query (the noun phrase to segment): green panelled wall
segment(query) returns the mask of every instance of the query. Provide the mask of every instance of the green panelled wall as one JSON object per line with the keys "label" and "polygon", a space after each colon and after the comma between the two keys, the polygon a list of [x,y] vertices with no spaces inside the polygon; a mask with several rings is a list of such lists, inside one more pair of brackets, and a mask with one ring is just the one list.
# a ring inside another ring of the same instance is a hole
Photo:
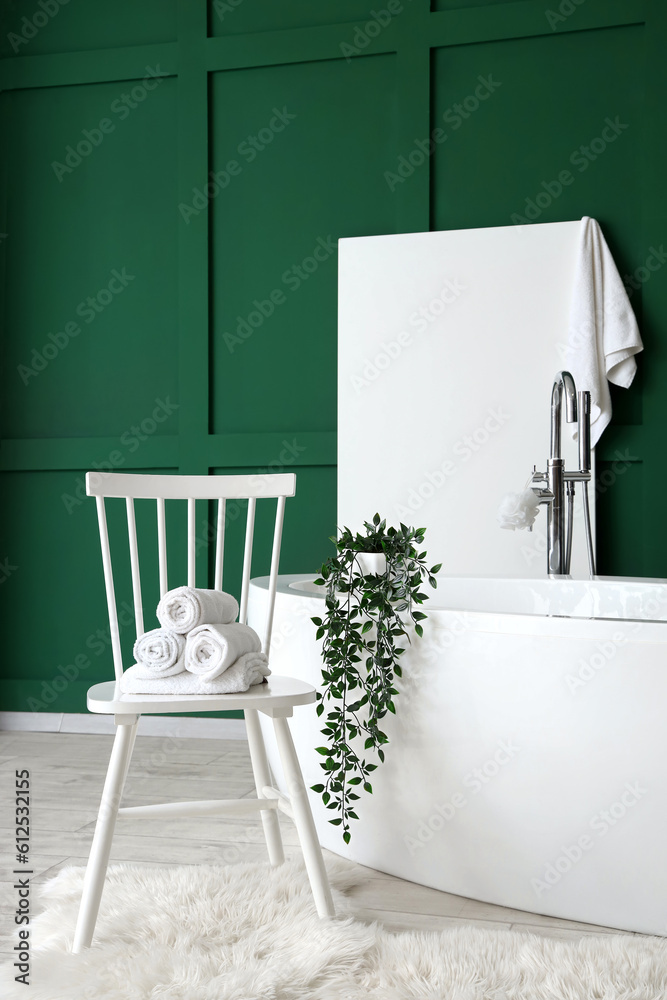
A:
{"label": "green panelled wall", "polygon": [[[83,711],[86,686],[112,674],[94,504],[82,496],[82,474],[93,467],[195,473],[294,469],[298,475],[298,496],[287,505],[282,571],[314,569],[327,553],[335,522],[336,438],[336,240],[342,236],[513,224],[521,216],[548,223],[592,215],[600,220],[623,274],[634,275],[633,299],[647,348],[631,391],[615,393],[615,417],[598,450],[598,546],[601,572],[667,577],[667,535],[663,522],[667,291],[666,270],[648,270],[645,260],[667,240],[666,170],[667,8],[658,0],[398,0],[369,5],[363,0],[126,0],[111,5],[100,0],[4,0],[0,33],[2,364],[0,413],[2,482],[0,596],[4,613],[0,705],[5,710]],[[184,573],[183,524],[176,504],[168,508],[172,583]],[[196,520],[203,547],[212,513],[200,502]],[[112,510],[110,525],[123,543],[122,510]],[[156,584],[145,574],[144,601],[156,602]],[[129,649],[133,619],[129,603],[122,640]],[[599,141],[608,119],[617,124],[613,141]],[[153,511],[139,511],[140,528],[153,529]],[[130,600],[127,573],[119,587],[119,604]],[[370,432],[389,433],[394,413]],[[155,551],[145,548],[141,561],[154,569]],[[439,128],[431,156],[419,153]],[[207,581],[207,561],[199,559],[199,583]],[[231,533],[229,555],[239,551],[240,538]],[[260,519],[257,536],[268,537],[269,525]],[[243,527],[242,507],[231,529]],[[253,573],[268,569],[259,557]]]}

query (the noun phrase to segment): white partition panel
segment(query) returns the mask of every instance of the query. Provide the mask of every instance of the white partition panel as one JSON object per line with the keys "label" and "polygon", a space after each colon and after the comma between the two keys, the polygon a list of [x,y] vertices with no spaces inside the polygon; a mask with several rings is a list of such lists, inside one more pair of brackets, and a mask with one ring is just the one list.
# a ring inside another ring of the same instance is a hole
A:
{"label": "white partition panel", "polygon": [[[553,224],[343,239],[339,243],[339,306],[338,523],[357,529],[378,510],[391,523],[402,522],[427,527],[427,548],[432,562],[441,562],[446,575],[538,577],[546,575],[546,508],[542,506],[533,532],[500,530],[495,515],[505,493],[522,491],[534,465],[544,472],[549,452],[551,390],[555,373],[563,368],[579,222]],[[571,575],[588,575],[579,484]],[[568,469],[577,466],[577,449],[570,433],[563,431],[563,449]]]}

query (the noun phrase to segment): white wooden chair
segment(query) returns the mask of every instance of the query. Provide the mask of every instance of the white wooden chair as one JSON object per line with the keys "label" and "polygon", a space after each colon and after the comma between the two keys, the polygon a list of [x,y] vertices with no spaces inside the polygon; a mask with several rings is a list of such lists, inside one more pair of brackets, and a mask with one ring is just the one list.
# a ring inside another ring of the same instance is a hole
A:
{"label": "white wooden chair", "polygon": [[[304,782],[287,721],[294,707],[315,702],[315,688],[299,680],[271,675],[265,684],[253,686],[247,693],[220,695],[132,695],[122,693],[119,686],[123,667],[105,503],[105,498],[125,498],[130,562],[137,636],[144,632],[140,573],[134,499],[155,500],[157,507],[157,532],[160,595],[168,591],[165,500],[187,500],[187,585],[195,586],[196,543],[195,534],[195,500],[218,500],[214,588],[222,590],[226,500],[248,500],[239,620],[246,622],[257,498],[277,499],[270,577],[268,612],[262,647],[268,655],[272,628],[285,502],[295,491],[295,474],[207,476],[196,476],[87,473],[86,481],[87,494],[96,498],[115,675],[115,680],[95,685],[88,690],[88,708],[92,712],[115,716],[116,733],[85,877],[73,948],[75,953],[90,946],[98,914],[117,816],[149,817],[224,814],[236,816],[260,814],[271,865],[280,865],[284,860],[277,810],[287,813],[295,822],[316,906],[321,918],[335,916],[332,898]],[[119,808],[141,714],[201,712],[243,709],[258,798],[161,804]],[[272,718],[289,793],[289,798],[273,787],[258,715],[259,711]]]}

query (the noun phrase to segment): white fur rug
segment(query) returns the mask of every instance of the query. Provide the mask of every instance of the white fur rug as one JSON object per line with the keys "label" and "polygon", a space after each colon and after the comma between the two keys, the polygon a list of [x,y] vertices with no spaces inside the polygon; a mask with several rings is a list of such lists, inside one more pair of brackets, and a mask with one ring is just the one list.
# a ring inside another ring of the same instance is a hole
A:
{"label": "white fur rug", "polygon": [[[303,869],[292,862],[274,870],[262,864],[152,868],[119,865],[109,870],[93,947],[80,957],[69,954],[84,870],[70,867],[42,887],[41,896],[47,910],[34,921],[31,987],[14,983],[12,966],[0,967],[0,995],[7,1000],[29,997],[33,1000],[377,1000],[664,1000],[667,996],[667,941],[620,935],[587,937],[576,943],[505,931],[478,930],[467,927],[442,932],[392,933],[347,917],[327,922],[318,921]],[[350,909],[342,892],[357,880],[336,862],[330,872],[340,913]]]}

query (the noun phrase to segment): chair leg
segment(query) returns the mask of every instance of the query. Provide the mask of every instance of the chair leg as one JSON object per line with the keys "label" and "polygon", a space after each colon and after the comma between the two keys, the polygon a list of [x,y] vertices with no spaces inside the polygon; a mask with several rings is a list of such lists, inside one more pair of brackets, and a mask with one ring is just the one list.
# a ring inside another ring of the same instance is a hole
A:
{"label": "chair leg", "polygon": [[[263,787],[272,785],[272,781],[257,709],[246,709],[244,712],[250,753],[258,799],[264,798]],[[277,866],[283,863],[285,859],[278,818],[275,809],[260,811],[269,858],[271,866]]]}
{"label": "chair leg", "polygon": [[94,931],[100,904],[118,810],[135,740],[138,722],[138,718],[133,724],[118,724],[116,732],[86,872],[72,950],[75,954],[90,946]]}
{"label": "chair leg", "polygon": [[289,797],[291,801],[294,818],[317,911],[320,918],[335,917],[335,910],[321,850],[301,770],[292,739],[287,719],[283,717],[275,717],[273,721]]}
{"label": "chair leg", "polygon": [[[137,717],[137,722],[128,726],[131,730],[130,740],[130,744],[126,754],[126,760],[122,780],[121,791],[120,795],[122,796],[122,791],[126,782],[129,769],[138,731],[139,717]],[[118,804],[120,807],[120,796]]]}

